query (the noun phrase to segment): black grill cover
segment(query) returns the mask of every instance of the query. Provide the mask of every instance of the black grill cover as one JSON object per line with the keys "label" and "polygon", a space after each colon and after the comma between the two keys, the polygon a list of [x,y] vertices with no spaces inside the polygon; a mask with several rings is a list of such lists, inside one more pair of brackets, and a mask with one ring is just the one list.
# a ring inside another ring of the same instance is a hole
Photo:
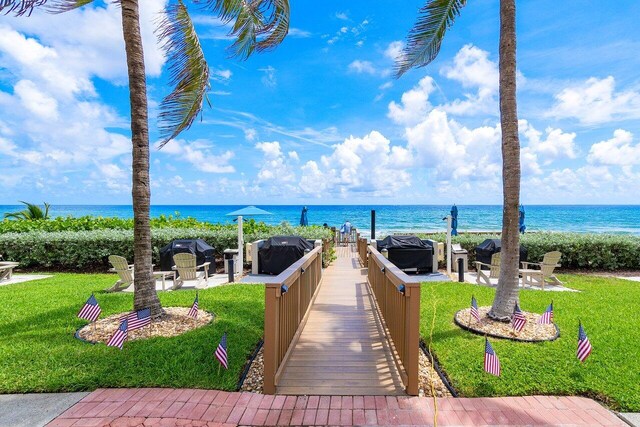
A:
{"label": "black grill cover", "polygon": [[174,265],[173,256],[178,253],[191,253],[196,255],[196,260],[198,266],[206,262],[211,262],[209,269],[209,275],[213,275],[215,272],[215,248],[211,246],[201,239],[190,239],[188,240],[175,240],[160,250],[160,266],[162,271],[171,271]]}
{"label": "black grill cover", "polygon": [[[486,239],[479,245],[475,248],[476,252],[476,260],[487,264],[491,264],[491,258],[493,254],[501,251],[501,239]],[[525,246],[520,245],[519,252],[520,250],[519,260],[522,262],[527,262],[528,252]]]}
{"label": "black grill cover", "polygon": [[377,250],[388,249],[388,260],[402,270],[415,269],[419,272],[432,271],[432,266],[434,250],[429,244],[414,236],[402,236],[395,235],[386,237],[384,240],[377,242]]}
{"label": "black grill cover", "polygon": [[313,250],[314,246],[312,243],[298,236],[275,236],[268,239],[258,251],[259,273],[264,274],[278,275],[304,256],[306,249]]}

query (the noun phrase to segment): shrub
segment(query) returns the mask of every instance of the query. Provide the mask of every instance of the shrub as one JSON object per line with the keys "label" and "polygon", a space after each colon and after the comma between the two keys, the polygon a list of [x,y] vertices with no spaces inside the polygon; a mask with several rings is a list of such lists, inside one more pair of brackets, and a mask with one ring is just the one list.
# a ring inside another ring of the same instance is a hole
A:
{"label": "shrub", "polygon": [[[23,268],[48,268],[82,270],[104,269],[108,267],[107,257],[112,254],[118,254],[133,262],[133,231],[113,229],[111,230],[63,231],[54,232],[36,231],[0,234],[0,252],[6,260],[18,260]],[[237,247],[237,229],[233,227],[221,227],[215,230],[203,228],[164,228],[152,229],[152,241],[154,264],[159,265],[159,249],[175,239],[202,238],[215,248],[219,254],[225,249]],[[332,235],[331,231],[318,226],[304,227],[282,226],[266,226],[262,229],[245,234],[245,241],[250,242],[276,235],[298,235],[305,238],[322,239],[331,239]]]}
{"label": "shrub", "polygon": [[[537,232],[521,235],[521,244],[527,248],[529,261],[540,262],[545,253],[556,250],[562,252],[561,264],[563,268],[582,269],[616,270],[623,269],[640,269],[640,237],[627,235],[545,232]],[[484,240],[488,238],[500,238],[496,235],[465,233],[458,236],[453,237],[453,243],[458,243],[469,252],[469,263],[473,262],[475,258],[475,247]],[[445,233],[421,234],[420,238],[429,238],[442,242],[446,241]]]}

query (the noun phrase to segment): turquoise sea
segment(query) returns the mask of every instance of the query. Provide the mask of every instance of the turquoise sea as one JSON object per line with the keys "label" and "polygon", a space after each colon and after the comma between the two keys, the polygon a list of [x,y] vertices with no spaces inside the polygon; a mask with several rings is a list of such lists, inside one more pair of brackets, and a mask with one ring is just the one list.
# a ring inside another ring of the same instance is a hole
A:
{"label": "turquoise sea", "polygon": [[[450,206],[431,205],[309,205],[308,218],[310,224],[338,226],[348,219],[356,227],[364,232],[370,230],[370,210],[376,209],[376,228],[379,233],[409,231],[432,231],[445,229],[445,224],[442,218],[450,211]],[[528,231],[561,231],[640,234],[640,205],[609,206],[605,205],[531,205],[526,207],[526,223]],[[459,205],[459,231],[491,231],[501,229],[502,206]],[[217,205],[156,205],[151,208],[152,216],[165,215],[173,215],[177,212],[184,217],[193,217],[200,220],[214,222],[231,222],[231,218],[225,214],[245,206]],[[132,207],[125,205],[53,205],[51,211],[52,216],[74,216],[91,215],[107,217],[132,217]],[[271,224],[278,224],[284,221],[298,225],[302,205],[283,205],[259,206],[273,214],[255,219]],[[21,206],[0,205],[0,213],[19,210]]]}

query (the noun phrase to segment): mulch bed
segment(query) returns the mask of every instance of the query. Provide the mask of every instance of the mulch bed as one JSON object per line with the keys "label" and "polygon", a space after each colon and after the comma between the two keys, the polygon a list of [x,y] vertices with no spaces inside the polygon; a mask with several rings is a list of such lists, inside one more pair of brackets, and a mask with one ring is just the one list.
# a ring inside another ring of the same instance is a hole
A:
{"label": "mulch bed", "polygon": [[[199,310],[196,320],[188,315],[190,308],[186,307],[164,307],[166,315],[160,319],[154,320],[147,326],[128,332],[127,341],[131,341],[156,337],[171,337],[176,336],[206,325],[213,321],[214,315],[203,310]],[[97,321],[87,325],[78,330],[77,336],[83,340],[94,343],[101,342],[106,344],[120,325],[120,318],[127,313],[119,313]]]}
{"label": "mulch bed", "polygon": [[527,321],[521,332],[516,332],[510,323],[501,322],[490,319],[487,315],[491,307],[485,306],[478,309],[480,315],[481,321],[479,322],[470,315],[470,308],[466,308],[458,311],[455,315],[454,320],[459,327],[480,335],[486,335],[491,337],[511,339],[511,340],[531,342],[548,341],[556,339],[559,335],[559,330],[555,324],[538,324],[537,322],[541,315],[536,313],[524,312],[523,313]]}

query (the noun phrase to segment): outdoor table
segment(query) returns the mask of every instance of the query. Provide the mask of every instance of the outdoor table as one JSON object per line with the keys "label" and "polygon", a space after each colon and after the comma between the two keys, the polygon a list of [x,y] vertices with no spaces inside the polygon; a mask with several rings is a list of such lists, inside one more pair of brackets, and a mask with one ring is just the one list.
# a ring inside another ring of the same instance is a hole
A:
{"label": "outdoor table", "polygon": [[162,291],[166,290],[165,287],[165,282],[166,278],[173,278],[171,279],[175,281],[175,271],[155,271],[157,272],[153,272],[154,279],[160,279],[162,282]]}

